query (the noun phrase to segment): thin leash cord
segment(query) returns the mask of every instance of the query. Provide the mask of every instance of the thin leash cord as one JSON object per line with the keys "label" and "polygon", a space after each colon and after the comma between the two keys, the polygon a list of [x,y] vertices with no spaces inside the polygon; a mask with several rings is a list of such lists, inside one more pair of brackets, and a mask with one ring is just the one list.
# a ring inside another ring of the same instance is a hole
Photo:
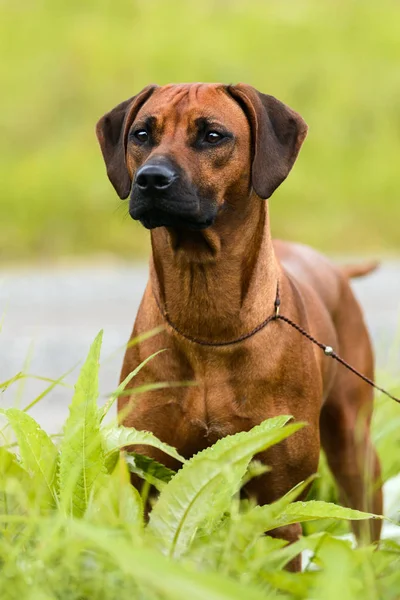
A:
{"label": "thin leash cord", "polygon": [[170,319],[167,312],[163,310],[156,296],[154,296],[158,309],[168,325],[180,335],[191,342],[199,345],[211,347],[223,347],[239,343],[248,339],[266,327],[270,322],[279,320],[285,322],[297,331],[312,343],[317,346],[324,352],[326,356],[332,358],[368,384],[391,399],[400,404],[400,399],[396,397],[383,388],[379,386],[372,380],[360,372],[351,365],[336,353],[332,347],[324,344],[319,341],[312,336],[304,329],[286,316],[280,314],[280,308],[281,302],[278,282],[275,303],[274,301],[275,312],[266,319],[251,331],[233,340],[218,342],[211,342],[188,335],[178,328]]}
{"label": "thin leash cord", "polygon": [[191,342],[202,346],[215,347],[223,347],[232,345],[237,344],[251,337],[267,326],[271,321],[276,320],[275,314],[271,315],[255,328],[250,332],[239,337],[233,340],[227,341],[215,342],[211,342],[194,337],[189,335],[185,333],[181,330],[171,321],[166,313],[161,313],[168,324],[168,325],[180,335]]}
{"label": "thin leash cord", "polygon": [[314,344],[324,351],[327,356],[332,358],[370,385],[396,402],[400,404],[400,399],[394,396],[387,391],[376,384],[369,378],[355,369],[355,368],[348,363],[335,352],[332,347],[325,345],[314,338],[301,327],[286,317],[278,314],[275,318],[277,320],[281,320],[287,323]]}
{"label": "thin leash cord", "polygon": [[324,352],[326,356],[330,357],[338,362],[354,374],[371,386],[396,402],[400,404],[400,399],[396,397],[386,390],[377,385],[375,382],[360,372],[351,365],[335,352],[333,348],[320,342],[308,333],[307,331],[287,317],[280,314],[280,307],[281,303],[280,296],[279,283],[278,281],[275,303],[274,302],[275,310],[275,315],[274,313],[275,320],[282,320],[296,330]]}
{"label": "thin leash cord", "polygon": [[[215,347],[223,347],[236,344],[246,340],[265,328],[270,322],[276,319],[276,312],[268,317],[261,323],[251,331],[233,340],[217,342],[212,342],[189,335],[185,333],[171,321],[167,310],[163,310],[159,301],[155,294],[153,294],[156,304],[161,315],[170,327],[180,335],[189,341],[202,346]],[[277,296],[275,302],[275,307],[277,306],[276,303],[279,299],[277,290]]]}

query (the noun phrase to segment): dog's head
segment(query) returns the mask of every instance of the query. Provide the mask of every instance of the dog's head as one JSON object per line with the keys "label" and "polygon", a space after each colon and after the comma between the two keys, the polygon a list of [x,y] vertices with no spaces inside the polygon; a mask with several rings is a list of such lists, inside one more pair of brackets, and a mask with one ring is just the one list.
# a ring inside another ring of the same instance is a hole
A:
{"label": "dog's head", "polygon": [[149,229],[162,226],[195,229],[203,229],[212,225],[223,206],[249,196],[252,188],[260,198],[267,199],[287,176],[294,163],[307,132],[307,127],[301,116],[273,97],[259,92],[247,85],[226,86],[221,84],[183,84],[185,85],[149,86],[137,95],[119,105],[100,119],[96,130],[110,180],[120,197],[124,199],[130,196],[130,215]]}

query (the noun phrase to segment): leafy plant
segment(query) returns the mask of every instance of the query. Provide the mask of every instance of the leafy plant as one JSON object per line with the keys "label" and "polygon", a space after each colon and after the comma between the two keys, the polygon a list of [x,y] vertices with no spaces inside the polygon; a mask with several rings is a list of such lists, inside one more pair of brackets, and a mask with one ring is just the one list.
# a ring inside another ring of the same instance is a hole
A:
{"label": "leafy plant", "polygon": [[[326,532],[316,532],[291,544],[264,534],[279,526],[308,521],[334,522],[382,517],[348,509],[322,500],[299,502],[295,500],[311,482],[305,481],[271,505],[255,506],[240,500],[238,493],[243,482],[262,471],[260,465],[251,463],[253,456],[286,438],[303,426],[286,415],[270,419],[249,431],[226,437],[186,462],[176,451],[150,433],[120,426],[102,424],[105,411],[97,406],[99,361],[101,345],[101,332],[94,341],[78,378],[61,442],[58,446],[25,411],[14,409],[1,410],[6,428],[2,435],[12,430],[14,440],[0,448],[0,588],[4,599],[133,599],[226,599],[313,598],[317,600],[344,599],[395,599],[399,585],[400,544],[394,540],[384,542],[378,551],[372,546],[353,548],[349,541],[338,539]],[[182,466],[176,474],[148,458],[124,449],[138,444],[157,448],[181,462]],[[142,496],[130,485],[130,471],[140,476],[159,490],[159,496],[146,523]],[[311,566],[303,573],[289,573],[283,569],[300,552],[309,552]],[[135,376],[137,370],[120,385],[108,406]]]}

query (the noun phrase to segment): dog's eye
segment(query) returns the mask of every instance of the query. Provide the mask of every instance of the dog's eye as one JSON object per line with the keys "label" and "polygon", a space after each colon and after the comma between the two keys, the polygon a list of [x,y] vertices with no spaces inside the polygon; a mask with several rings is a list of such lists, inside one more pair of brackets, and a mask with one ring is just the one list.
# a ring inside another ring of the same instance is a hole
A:
{"label": "dog's eye", "polygon": [[133,135],[139,142],[144,143],[148,141],[149,137],[148,132],[144,129],[139,129],[135,131]]}
{"label": "dog's eye", "polygon": [[205,141],[210,144],[215,144],[222,140],[224,136],[216,131],[208,131],[205,136]]}

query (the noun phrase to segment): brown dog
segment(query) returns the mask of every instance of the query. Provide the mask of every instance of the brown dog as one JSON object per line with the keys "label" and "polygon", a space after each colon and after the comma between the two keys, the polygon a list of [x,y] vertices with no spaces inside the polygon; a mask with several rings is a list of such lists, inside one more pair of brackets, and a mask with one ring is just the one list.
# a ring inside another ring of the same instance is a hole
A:
{"label": "brown dog", "polygon": [[[282,321],[271,321],[267,326],[242,342],[218,346],[220,342],[237,340],[273,314],[278,282],[282,313],[339,353],[343,358],[372,379],[373,359],[369,337],[358,305],[349,286],[348,275],[308,247],[271,240],[267,200],[290,172],[308,130],[303,118],[281,102],[246,85],[192,84],[160,87],[150,86],[105,115],[97,124],[97,133],[111,182],[122,199],[130,195],[129,213],[151,231],[152,251],[149,280],[134,326],[132,337],[164,324],[163,333],[127,350],[122,371],[122,379],[152,353],[162,348],[168,348],[148,363],[136,379],[137,383],[197,381],[197,386],[161,389],[142,395],[124,421],[126,425],[150,431],[188,457],[226,435],[249,429],[269,417],[287,413],[309,425],[262,456],[272,471],[252,481],[249,490],[261,505],[275,500],[317,470],[321,440],[345,503],[355,508],[382,513],[381,490],[368,494],[366,481],[379,481],[379,463],[368,433],[373,397],[371,388]],[[276,535],[293,542],[301,531],[299,524],[277,530]],[[152,449],[151,456],[173,468],[177,467],[170,458]],[[380,524],[374,520],[371,532],[373,539],[379,538]],[[124,409],[129,398],[120,398],[119,409]]]}

